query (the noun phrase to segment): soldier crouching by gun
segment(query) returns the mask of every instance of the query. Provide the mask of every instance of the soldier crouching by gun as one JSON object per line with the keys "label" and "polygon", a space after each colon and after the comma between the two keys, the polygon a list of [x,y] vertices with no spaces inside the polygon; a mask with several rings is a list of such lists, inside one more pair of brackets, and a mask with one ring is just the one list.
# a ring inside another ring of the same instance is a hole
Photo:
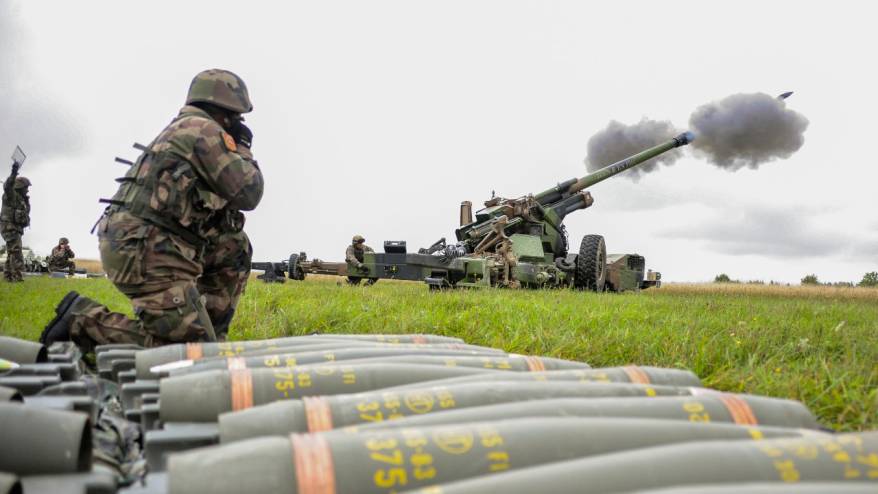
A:
{"label": "soldier crouching by gun", "polygon": [[[346,249],[345,258],[348,274],[347,280],[350,285],[358,285],[363,278],[368,276],[369,272],[368,268],[364,263],[364,252],[374,252],[373,249],[365,244],[365,239],[360,235],[353,235],[352,242]],[[378,278],[367,278],[367,284],[371,285],[377,282]]]}
{"label": "soldier crouching by gun", "polygon": [[192,81],[184,108],[134,162],[113,199],[102,201],[110,204],[97,225],[102,263],[112,283],[131,300],[137,319],[131,319],[73,291],[67,294],[56,308],[56,316],[46,327],[40,339],[47,346],[55,341],[72,340],[87,353],[99,344],[130,343],[151,347],[172,343],[217,340],[216,327],[222,336],[227,329],[238,297],[243,290],[242,274],[250,271],[250,244],[243,232],[243,211],[255,209],[263,193],[263,176],[251,154],[252,132],[243,124],[241,114],[253,110],[245,83],[229,71],[212,69],[199,73]]}
{"label": "soldier crouching by gun", "polygon": [[60,271],[68,271],[68,276],[73,276],[75,273],[75,263],[71,260],[76,256],[69,245],[69,241],[65,236],[59,239],[59,244],[52,249],[49,259],[47,261],[49,271],[53,272]]}

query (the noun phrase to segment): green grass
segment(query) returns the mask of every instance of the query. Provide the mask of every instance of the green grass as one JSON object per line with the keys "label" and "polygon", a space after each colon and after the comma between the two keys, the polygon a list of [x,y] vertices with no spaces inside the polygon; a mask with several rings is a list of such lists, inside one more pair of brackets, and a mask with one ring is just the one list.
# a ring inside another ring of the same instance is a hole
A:
{"label": "green grass", "polygon": [[[508,291],[494,290],[430,293],[423,284],[382,282],[370,288],[339,286],[333,277],[269,286],[253,279],[242,299],[232,330],[233,339],[252,339],[319,332],[348,333],[431,333],[461,337],[470,343],[501,348],[509,352],[550,356],[585,361],[596,367],[636,364],[689,368],[701,377],[705,385],[722,390],[796,399],[805,403],[826,426],[845,431],[875,429],[878,419],[878,290],[720,285],[672,285],[638,294],[600,294],[565,291]],[[0,284],[0,334],[36,339],[58,300],[71,288],[109,304],[111,308],[131,313],[126,300],[107,280],[72,280],[37,278],[18,285]]]}

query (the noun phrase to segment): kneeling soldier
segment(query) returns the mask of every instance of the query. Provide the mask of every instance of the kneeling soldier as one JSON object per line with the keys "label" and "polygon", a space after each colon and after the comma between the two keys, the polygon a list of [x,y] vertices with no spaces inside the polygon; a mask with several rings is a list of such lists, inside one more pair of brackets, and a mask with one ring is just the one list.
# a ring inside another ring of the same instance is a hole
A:
{"label": "kneeling soldier", "polygon": [[55,319],[48,324],[40,339],[44,344],[71,339],[87,352],[98,344],[131,343],[149,347],[178,342],[214,340],[228,328],[238,298],[243,290],[250,264],[251,248],[243,229],[244,215],[240,212],[255,209],[263,193],[263,176],[251,154],[252,132],[243,123],[242,114],[253,110],[246,85],[238,76],[228,71],[212,69],[199,73],[192,81],[184,108],[147,148],[125,176],[98,226],[102,263],[112,283],[133,302],[136,320],[112,311],[99,303],[70,291],[58,305]]}
{"label": "kneeling soldier", "polygon": [[75,264],[72,260],[75,256],[69,245],[69,241],[66,237],[62,237],[59,241],[59,244],[52,249],[51,254],[48,260],[48,267],[51,272],[62,271],[68,271],[68,275],[73,276],[75,273]]}

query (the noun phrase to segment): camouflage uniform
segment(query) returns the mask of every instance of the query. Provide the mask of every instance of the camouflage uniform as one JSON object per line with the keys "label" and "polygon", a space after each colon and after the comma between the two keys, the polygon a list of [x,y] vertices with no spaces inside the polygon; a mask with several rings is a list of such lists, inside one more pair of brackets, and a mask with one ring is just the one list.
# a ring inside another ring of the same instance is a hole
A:
{"label": "camouflage uniform", "polygon": [[[363,268],[364,252],[375,252],[372,248],[364,244],[365,239],[359,235],[355,235],[352,240],[352,244],[347,247],[345,255],[345,261],[347,265],[348,277],[348,282],[352,284],[358,284],[363,277],[356,274],[367,274]],[[378,279],[370,278],[368,284],[374,284]]]}
{"label": "camouflage uniform", "polygon": [[50,257],[47,261],[49,270],[52,271],[62,271],[67,270],[68,274],[72,276],[75,272],[75,263],[71,259],[75,258],[74,252],[70,249],[69,244],[66,238],[62,238],[57,246],[52,249]]}
{"label": "camouflage uniform", "polygon": [[5,180],[0,211],[0,233],[6,245],[7,257],[4,269],[4,280],[9,281],[23,281],[22,274],[24,268],[24,263],[21,238],[25,227],[29,226],[30,205],[27,190],[31,183],[25,177],[18,177],[18,166],[13,166],[12,174]]}
{"label": "camouflage uniform", "polygon": [[349,272],[355,272],[362,263],[363,261],[365,252],[375,252],[372,248],[364,244],[363,243],[362,248],[358,248],[353,245],[348,246],[346,250],[345,257]]}
{"label": "camouflage uniform", "polygon": [[[120,291],[130,298],[137,318],[133,320],[85,297],[78,297],[71,307],[70,337],[82,347],[89,348],[94,344],[131,343],[149,346],[206,339],[212,330],[226,331],[249,273],[251,253],[249,241],[243,231],[243,210],[253,210],[260,201],[263,190],[263,178],[246,142],[237,142],[205,110],[187,104],[130,169],[98,226],[101,259],[108,276]],[[226,71],[207,71],[197,76],[190,88],[190,103],[200,77],[204,74],[218,79],[234,93],[243,91],[242,105],[227,109],[245,113],[251,109],[243,81]]]}
{"label": "camouflage uniform", "polygon": [[208,242],[203,259],[203,273],[198,280],[198,291],[206,297],[206,308],[214,327],[218,339],[225,339],[239,299],[245,288],[251,270],[252,248],[249,239],[243,229],[244,217],[242,213],[232,210],[228,210],[224,213],[232,217],[216,223],[207,233]]}

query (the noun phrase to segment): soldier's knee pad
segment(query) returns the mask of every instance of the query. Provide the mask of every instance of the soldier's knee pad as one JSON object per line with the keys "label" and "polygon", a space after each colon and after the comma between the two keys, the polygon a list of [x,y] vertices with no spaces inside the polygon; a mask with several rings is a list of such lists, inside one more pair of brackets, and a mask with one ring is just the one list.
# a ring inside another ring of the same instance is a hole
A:
{"label": "soldier's knee pad", "polygon": [[144,294],[129,294],[136,308],[135,313],[142,322],[144,331],[162,340],[177,342],[203,341],[209,338],[208,334],[213,334],[209,319],[205,319],[203,315],[203,305],[200,299],[200,295],[194,285],[190,283],[180,283],[168,287],[161,291]]}

